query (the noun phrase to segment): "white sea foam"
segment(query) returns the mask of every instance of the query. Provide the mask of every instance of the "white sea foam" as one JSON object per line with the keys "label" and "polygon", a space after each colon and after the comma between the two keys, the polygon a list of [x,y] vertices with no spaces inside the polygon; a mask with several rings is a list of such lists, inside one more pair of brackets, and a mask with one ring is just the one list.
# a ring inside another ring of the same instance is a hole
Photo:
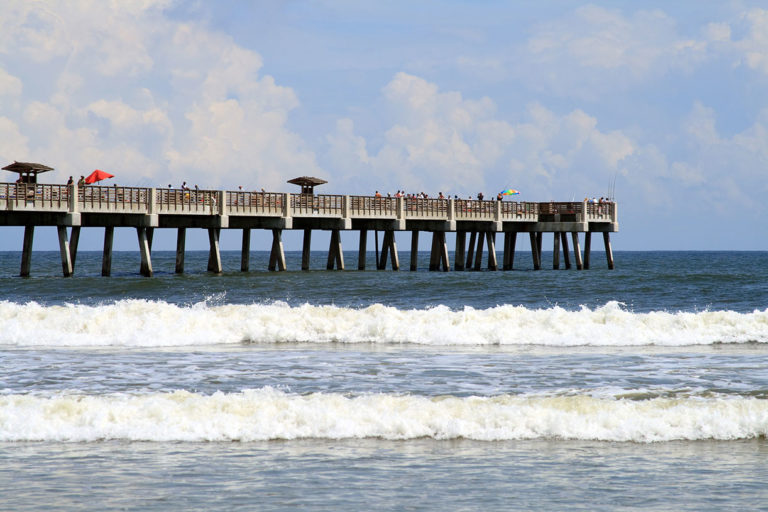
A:
{"label": "white sea foam", "polygon": [[728,440],[762,437],[768,434],[768,401],[745,397],[660,398],[638,401],[578,396],[425,397],[379,394],[351,397],[339,394],[294,395],[267,388],[232,394],[217,393],[207,396],[182,391],[144,395],[117,395],[95,396],[64,394],[47,397],[24,395],[0,396],[0,441],[95,441],[108,439],[154,441],[246,441],[309,438],[329,439],[376,438],[399,440],[420,438],[491,440],[559,439],[646,442],[711,439]]}
{"label": "white sea foam", "polygon": [[28,346],[189,346],[209,344],[306,342],[311,343],[409,343],[431,345],[480,345],[627,346],[648,345],[679,346],[723,343],[768,342],[768,309],[749,313],[726,311],[634,313],[614,301],[594,309],[583,307],[575,312],[555,306],[545,309],[531,309],[521,306],[504,305],[482,310],[467,307],[458,311],[442,306],[426,309],[405,310],[381,305],[358,308],[307,305],[291,306],[284,303],[241,305],[210,305],[202,302],[191,306],[180,306],[160,301],[124,300],[105,305],[79,305],[45,306],[33,303],[0,302],[0,345]]}

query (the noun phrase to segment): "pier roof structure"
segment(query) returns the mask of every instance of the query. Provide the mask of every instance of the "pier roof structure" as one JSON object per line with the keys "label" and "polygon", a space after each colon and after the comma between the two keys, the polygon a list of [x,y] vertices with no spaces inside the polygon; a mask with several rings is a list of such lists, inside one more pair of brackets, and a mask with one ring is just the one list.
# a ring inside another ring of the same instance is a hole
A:
{"label": "pier roof structure", "polygon": [[294,184],[301,186],[301,194],[314,194],[314,187],[323,184],[327,183],[327,181],[316,177],[302,176],[287,181],[287,183]]}
{"label": "pier roof structure", "polygon": [[19,173],[20,177],[22,183],[37,183],[37,174],[54,170],[53,168],[43,164],[28,162],[23,162],[13,161],[15,162],[2,168],[4,170]]}

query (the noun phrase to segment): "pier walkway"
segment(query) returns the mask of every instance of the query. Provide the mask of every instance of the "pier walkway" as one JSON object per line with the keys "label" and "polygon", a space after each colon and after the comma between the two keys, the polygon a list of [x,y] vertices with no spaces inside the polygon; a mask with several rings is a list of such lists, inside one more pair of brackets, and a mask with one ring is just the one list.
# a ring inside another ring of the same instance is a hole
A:
{"label": "pier walkway", "polygon": [[[450,270],[445,233],[456,232],[453,270],[483,269],[484,243],[488,270],[497,270],[496,234],[504,233],[502,270],[513,269],[517,233],[529,233],[534,269],[541,269],[542,233],[553,233],[553,268],[559,268],[561,246],[566,268],[571,268],[568,232],[573,243],[572,251],[577,269],[589,269],[592,232],[602,233],[608,267],[614,266],[609,233],[618,231],[617,204],[613,202],[530,202],[376,197],[347,195],[324,195],[239,191],[66,185],[27,183],[0,183],[0,226],[25,226],[20,276],[30,275],[34,227],[39,226],[57,226],[64,277],[73,275],[80,231],[84,227],[105,227],[102,275],[109,276],[111,271],[112,243],[115,226],[136,228],[141,259],[140,274],[152,276],[151,251],[154,228],[177,229],[176,272],[183,273],[186,228],[208,229],[210,245],[208,271],[222,272],[219,244],[220,229],[239,229],[243,230],[241,270],[248,271],[251,229],[269,229],[273,233],[269,270],[286,270],[282,241],[282,230],[304,230],[302,269],[309,269],[309,250],[312,230],[331,230],[327,269],[344,269],[340,230],[360,231],[358,269],[365,270],[367,231],[384,231],[382,245],[376,247],[378,268],[400,269],[394,232],[411,231],[411,270],[415,270],[419,232],[432,232],[430,270]],[[584,233],[583,257],[579,240],[579,233]]]}

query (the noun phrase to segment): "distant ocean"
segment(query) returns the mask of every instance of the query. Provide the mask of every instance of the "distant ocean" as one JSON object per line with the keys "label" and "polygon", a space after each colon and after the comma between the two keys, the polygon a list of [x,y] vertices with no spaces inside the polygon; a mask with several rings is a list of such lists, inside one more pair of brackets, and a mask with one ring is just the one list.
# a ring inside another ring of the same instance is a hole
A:
{"label": "distant ocean", "polygon": [[[102,278],[99,252],[78,253],[75,278],[62,278],[58,252],[34,252],[31,278],[19,279],[20,252],[0,252],[0,509],[5,510],[472,510],[768,510],[768,252],[615,252],[616,270],[607,270],[602,251],[594,250],[590,271],[551,270],[552,254],[544,252],[543,270],[531,271],[530,253],[518,252],[513,272],[428,272],[428,253],[420,254],[420,271],[324,271],[325,253],[313,253],[313,271],[266,272],[268,253],[253,252],[250,273],[239,272],[239,252],[223,252],[224,275],[206,273],[207,252],[187,252],[184,275],[174,275],[173,252],[153,252],[154,278],[140,278],[138,252],[114,253],[112,277]],[[288,269],[300,269],[301,253],[288,252]],[[345,254],[348,266],[356,267],[357,253]]]}

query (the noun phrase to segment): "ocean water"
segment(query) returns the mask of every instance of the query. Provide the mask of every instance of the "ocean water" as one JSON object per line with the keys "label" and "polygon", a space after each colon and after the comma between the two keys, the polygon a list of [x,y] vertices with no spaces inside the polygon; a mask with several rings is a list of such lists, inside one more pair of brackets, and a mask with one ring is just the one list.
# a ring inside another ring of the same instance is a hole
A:
{"label": "ocean water", "polygon": [[[313,253],[312,271],[266,272],[268,253],[252,252],[250,272],[239,272],[239,252],[223,252],[224,274],[206,273],[207,252],[187,252],[185,275],[174,275],[173,252],[153,252],[154,278],[140,278],[137,252],[114,253],[112,278],[101,278],[100,252],[78,253],[75,278],[63,278],[57,252],[35,252],[31,278],[19,279],[20,253],[0,253],[0,510],[390,510],[758,510],[768,506],[768,252],[615,252],[616,270],[607,270],[602,251],[593,251],[590,271],[551,270],[552,253],[544,253],[543,270],[531,271],[530,253],[518,252],[512,272],[427,272],[428,253],[420,254],[420,271],[325,271],[325,253]],[[289,270],[300,268],[300,253],[287,253]],[[357,254],[345,253],[346,265],[356,268]]]}

